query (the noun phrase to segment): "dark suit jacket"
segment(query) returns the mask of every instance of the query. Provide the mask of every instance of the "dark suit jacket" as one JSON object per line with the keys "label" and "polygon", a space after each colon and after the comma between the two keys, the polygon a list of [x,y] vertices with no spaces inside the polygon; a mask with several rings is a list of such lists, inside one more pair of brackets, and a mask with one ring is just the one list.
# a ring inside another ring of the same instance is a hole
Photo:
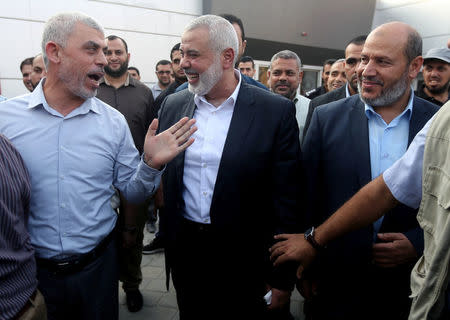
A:
{"label": "dark suit jacket", "polygon": [[[307,223],[316,226],[323,222],[360,189],[372,180],[371,173],[368,123],[363,104],[357,94],[351,97],[320,106],[314,110],[310,127],[303,145],[304,163],[307,176],[307,182],[310,205],[307,216]],[[369,299],[369,294],[377,291],[369,282],[374,279],[378,271],[372,265],[373,228],[371,226],[351,233],[331,243],[320,261],[314,268],[316,275],[330,292],[334,290],[350,301],[352,294]],[[401,204],[385,215],[380,232],[400,232],[405,234],[415,247],[419,257],[423,250],[423,234],[416,219],[416,211]],[[413,109],[410,122],[408,145],[417,133],[439,108],[415,96],[413,103]],[[377,282],[386,292],[399,285],[409,292],[409,275],[413,264],[409,264],[391,271],[392,278],[388,280],[390,271],[383,271],[383,280]],[[345,292],[362,284],[366,285],[368,292]],[[398,277],[403,277],[403,281]]]}
{"label": "dark suit jacket", "polygon": [[340,88],[336,90],[331,91],[325,94],[319,96],[311,100],[307,116],[303,133],[303,137],[305,137],[308,129],[309,128],[312,116],[314,110],[317,106],[325,104],[342,99],[346,97],[346,85],[345,85]]}
{"label": "dark suit jacket", "polygon": [[[238,273],[245,269],[249,272],[248,277],[259,277],[263,280],[271,281],[275,287],[284,288],[293,286],[292,275],[280,270],[265,272],[272,268],[268,258],[268,249],[272,242],[274,233],[298,230],[298,206],[301,183],[299,133],[295,115],[295,107],[292,101],[270,92],[242,82],[226,139],[215,185],[210,210],[211,223],[217,233],[222,234],[224,241],[228,242],[229,252],[224,252],[224,260],[241,254],[235,248],[241,248],[245,253],[235,265],[236,269],[226,271]],[[183,211],[184,203],[182,196],[183,186],[184,152],[167,165],[163,177],[165,211],[161,218],[161,225],[168,242],[168,247],[175,242]],[[159,130],[165,130],[184,116],[193,117],[195,109],[194,95],[187,90],[182,90],[167,97],[161,107]]]}

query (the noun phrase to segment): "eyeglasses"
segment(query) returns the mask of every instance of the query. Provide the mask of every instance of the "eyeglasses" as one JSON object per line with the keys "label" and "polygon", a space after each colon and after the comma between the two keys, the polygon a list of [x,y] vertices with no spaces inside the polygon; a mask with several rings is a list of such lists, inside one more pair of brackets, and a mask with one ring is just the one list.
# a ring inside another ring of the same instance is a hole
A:
{"label": "eyeglasses", "polygon": [[172,72],[170,71],[161,71],[163,70],[155,72],[160,75],[167,74],[168,75]]}

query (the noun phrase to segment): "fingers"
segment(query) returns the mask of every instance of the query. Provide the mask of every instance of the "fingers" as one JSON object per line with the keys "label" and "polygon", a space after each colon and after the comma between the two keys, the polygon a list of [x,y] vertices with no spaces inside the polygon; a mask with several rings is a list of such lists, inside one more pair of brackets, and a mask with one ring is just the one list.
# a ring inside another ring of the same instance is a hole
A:
{"label": "fingers", "polygon": [[[194,132],[196,132],[198,128],[196,126],[192,126],[194,127],[188,128],[188,130],[178,137],[177,136],[177,140],[178,144],[181,149],[179,150],[183,150],[188,147],[186,146],[183,145],[190,141],[189,137],[190,138]],[[192,141],[193,143],[193,140]]]}
{"label": "fingers", "polygon": [[189,120],[189,118],[187,117],[183,117],[176,123],[170,127],[167,131],[171,132],[170,133],[175,135],[176,132],[186,124]]}
{"label": "fingers", "polygon": [[158,119],[154,118],[149,127],[147,132],[147,136],[155,136],[156,134],[156,133],[158,126]]}
{"label": "fingers", "polygon": [[279,235],[275,235],[274,238],[277,240],[286,240],[295,235],[293,234],[277,234]]}
{"label": "fingers", "polygon": [[382,240],[380,241],[388,242],[392,241],[405,239],[406,237],[404,234],[400,233],[381,233],[377,235],[378,239]]}

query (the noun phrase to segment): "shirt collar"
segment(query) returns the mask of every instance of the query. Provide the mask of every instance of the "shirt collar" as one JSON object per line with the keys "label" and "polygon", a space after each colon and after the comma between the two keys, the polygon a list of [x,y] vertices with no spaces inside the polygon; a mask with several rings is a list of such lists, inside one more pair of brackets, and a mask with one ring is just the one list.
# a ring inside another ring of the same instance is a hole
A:
{"label": "shirt collar", "polygon": [[296,94],[293,100],[292,100],[295,105],[300,99],[300,95],[298,91],[298,89],[297,87]]}
{"label": "shirt collar", "polygon": [[[135,86],[134,78],[133,78],[128,74],[127,73],[127,77],[124,84],[122,86],[126,87],[130,85]],[[109,81],[108,81],[106,77],[102,77],[102,80],[101,78],[100,83],[104,83],[109,86],[112,86]]]}
{"label": "shirt collar", "polygon": [[[406,118],[407,117],[409,121],[411,118],[413,106],[414,92],[414,91],[411,85],[410,95],[407,106],[406,107],[402,113],[398,116],[395,118],[399,118],[406,114]],[[366,117],[370,120],[371,117],[378,114],[373,108],[373,107],[368,105],[364,102],[365,107],[365,111]]]}
{"label": "shirt collar", "polygon": [[[233,108],[235,104],[237,99],[241,84],[242,80],[242,78],[240,72],[236,69],[234,69],[234,73],[236,78],[238,78],[238,83],[233,92],[222,104],[223,104],[230,100],[231,99],[232,104]],[[194,100],[195,104],[198,106],[200,101],[204,102],[205,103],[210,104],[206,99],[204,96],[205,95],[200,96],[196,94],[195,93]]]}
{"label": "shirt collar", "polygon": [[[32,93],[30,93],[31,97],[28,103],[28,108],[31,109],[41,106],[49,113],[58,116],[62,116],[47,103],[43,90],[43,86],[46,80],[45,76],[39,83]],[[80,114],[84,114],[90,111],[100,114],[100,110],[96,103],[94,98],[90,98],[85,100],[82,104],[70,113],[76,113],[73,115]]]}

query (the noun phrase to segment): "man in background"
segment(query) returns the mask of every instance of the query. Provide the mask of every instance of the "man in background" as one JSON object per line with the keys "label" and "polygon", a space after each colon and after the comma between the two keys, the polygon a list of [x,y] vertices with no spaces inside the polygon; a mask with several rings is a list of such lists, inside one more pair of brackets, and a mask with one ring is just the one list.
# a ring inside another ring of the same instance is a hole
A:
{"label": "man in background", "polygon": [[241,57],[238,63],[238,68],[241,73],[251,78],[253,78],[254,75],[256,71],[255,68],[255,66],[253,58],[249,56],[244,56],[242,57]]}
{"label": "man in background", "polygon": [[328,92],[327,86],[327,82],[329,77],[331,65],[337,60],[335,59],[326,59],[323,64],[323,68],[321,76],[322,82],[322,86],[321,86],[306,93],[306,97],[312,100],[313,99]]}
{"label": "man in background", "polygon": [[268,72],[268,82],[270,90],[275,93],[279,94],[293,101],[296,107],[296,117],[299,128],[299,133],[300,143],[303,141],[303,131],[308,111],[310,100],[307,98],[299,94],[298,89],[301,84],[303,76],[301,61],[297,54],[289,50],[283,50],[274,55],[271,60]]}
{"label": "man in background", "polygon": [[33,91],[33,87],[31,83],[31,77],[32,65],[33,57],[29,57],[22,61],[20,65],[20,70],[22,74],[23,80],[23,82],[25,86],[30,92]]}
{"label": "man in background", "polygon": [[[131,76],[128,71],[128,66],[130,55],[126,41],[118,36],[111,35],[106,38],[107,47],[105,53],[108,64],[104,67],[105,73],[104,77],[100,82],[97,94],[97,98],[115,108],[124,115],[130,129],[136,148],[142,155],[145,136],[152,120],[153,108],[153,97],[149,88],[145,85]],[[119,238],[119,274],[123,290],[125,291],[128,310],[132,312],[139,311],[143,305],[143,298],[138,286],[142,281],[142,274],[140,266],[142,258],[143,235],[148,205],[147,201],[140,205],[130,204],[122,196],[118,224],[120,229],[127,225],[125,218],[129,215],[133,215],[136,219],[135,243],[126,243],[123,238]]]}
{"label": "man in background", "polygon": [[133,77],[135,79],[140,81],[141,79],[140,72],[138,68],[131,66],[128,67],[128,72],[132,78]]}
{"label": "man in background", "polygon": [[155,68],[156,68],[155,73],[157,77],[158,81],[158,82],[151,87],[152,95],[153,93],[153,98],[156,99],[162,91],[164,91],[170,85],[171,81],[170,75],[172,72],[172,65],[170,61],[166,60],[162,60],[158,61]]}
{"label": "man in background", "polygon": [[450,88],[450,48],[434,48],[425,53],[422,73],[424,81],[424,85],[415,92],[418,96],[435,104],[441,106],[449,100],[450,94],[449,90]]}
{"label": "man in background", "polygon": [[43,58],[43,55],[40,53],[33,58],[32,67],[31,78],[31,82],[34,90],[35,87],[36,88],[42,78],[46,76],[46,69]]}

